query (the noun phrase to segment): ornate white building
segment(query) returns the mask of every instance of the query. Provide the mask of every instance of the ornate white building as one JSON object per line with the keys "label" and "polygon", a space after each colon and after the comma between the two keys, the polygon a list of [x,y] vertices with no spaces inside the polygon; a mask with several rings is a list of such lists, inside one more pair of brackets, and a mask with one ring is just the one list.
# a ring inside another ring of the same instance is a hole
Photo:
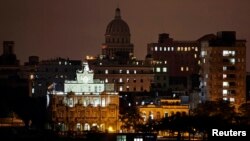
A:
{"label": "ornate white building", "polygon": [[77,76],[75,81],[66,80],[64,84],[65,92],[57,92],[53,91],[50,97],[50,106],[52,126],[53,129],[62,132],[60,133],[65,133],[69,131],[72,131],[76,133],[82,133],[82,131],[87,131],[91,130],[107,132],[106,131],[112,132],[116,132],[118,129],[119,100],[118,93],[114,92],[114,84],[109,84],[99,80],[93,79],[94,74],[89,68],[87,63],[83,63],[85,69],[77,70],[76,75]]}

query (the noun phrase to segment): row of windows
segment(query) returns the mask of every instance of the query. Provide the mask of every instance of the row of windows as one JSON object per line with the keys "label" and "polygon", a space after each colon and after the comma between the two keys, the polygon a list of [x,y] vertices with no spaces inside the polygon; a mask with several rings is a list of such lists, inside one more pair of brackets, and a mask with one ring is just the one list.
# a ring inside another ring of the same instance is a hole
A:
{"label": "row of windows", "polygon": [[[129,86],[128,86],[126,86],[126,91],[131,91],[131,90],[136,91],[139,90],[135,87],[134,86],[132,90]],[[124,91],[124,90],[123,86],[119,86],[119,90],[120,92]],[[140,91],[144,91],[144,87],[142,85],[140,88]]]}
{"label": "row of windows", "polygon": [[[106,68],[105,73],[106,74],[111,74],[109,73],[114,74],[118,74],[116,73],[121,74],[135,74],[140,73],[138,74],[148,73],[152,73],[152,71],[148,70],[149,71],[139,70],[141,71],[137,70],[121,70],[123,69],[117,70],[107,70]],[[98,73],[101,73],[101,71],[98,71]]]}
{"label": "row of windows", "polygon": [[190,51],[194,50],[198,52],[198,47],[177,47],[177,48],[175,47],[160,47],[154,46],[156,47],[151,47],[151,51],[175,51],[175,48],[176,48],[176,51]]}
{"label": "row of windows", "polygon": [[[126,82],[128,83],[131,82],[136,83],[137,81],[135,78],[131,80],[132,79],[126,78]],[[124,79],[123,78],[119,78],[118,81],[119,83],[123,83],[124,81]],[[105,83],[109,83],[109,79],[107,78],[105,78]],[[112,79],[112,83],[113,81],[115,84],[116,80],[117,79]],[[140,79],[140,82],[142,83],[145,81],[142,79]]]}
{"label": "row of windows", "polygon": [[[48,72],[53,72],[51,71],[58,72],[74,72],[78,69],[80,69],[80,66],[76,68],[69,67],[67,68],[52,68],[48,69],[50,68],[45,68],[45,70],[43,71]],[[38,69],[38,71],[39,71],[39,70]],[[41,71],[41,70],[40,69],[40,71]]]}
{"label": "row of windows", "polygon": [[167,67],[161,67],[163,68],[159,67],[156,67],[155,70],[155,72],[167,72]]}
{"label": "row of windows", "polygon": [[119,39],[121,38],[114,39],[116,38],[109,39],[111,38],[107,38],[106,41],[106,43],[116,43],[114,42],[119,43],[129,43],[129,39],[127,38],[123,38]]}
{"label": "row of windows", "polygon": [[187,66],[185,67],[181,67],[180,70],[183,71],[189,71],[189,67]]}

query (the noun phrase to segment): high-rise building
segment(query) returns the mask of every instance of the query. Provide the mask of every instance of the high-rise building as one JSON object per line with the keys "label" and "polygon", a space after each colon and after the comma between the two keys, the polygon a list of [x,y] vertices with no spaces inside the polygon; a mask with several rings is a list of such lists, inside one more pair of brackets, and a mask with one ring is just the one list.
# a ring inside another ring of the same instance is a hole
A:
{"label": "high-rise building", "polygon": [[203,96],[204,100],[209,100],[214,101],[220,99],[226,100],[232,103],[237,107],[246,101],[246,40],[242,40],[236,39],[236,31],[222,31],[217,33],[217,35],[210,39],[201,41],[201,73],[200,71],[201,77],[201,82],[200,86],[201,90],[201,96]]}
{"label": "high-rise building", "polygon": [[200,47],[198,41],[180,41],[174,40],[168,36],[170,34],[163,33],[159,34],[159,38],[157,43],[149,43],[147,46],[147,54],[146,59],[153,65],[154,69],[155,76],[154,83],[154,89],[158,91],[165,91],[169,89],[180,91],[186,91],[196,87],[199,84],[195,84],[195,80],[193,80],[197,75],[199,71],[199,55]]}

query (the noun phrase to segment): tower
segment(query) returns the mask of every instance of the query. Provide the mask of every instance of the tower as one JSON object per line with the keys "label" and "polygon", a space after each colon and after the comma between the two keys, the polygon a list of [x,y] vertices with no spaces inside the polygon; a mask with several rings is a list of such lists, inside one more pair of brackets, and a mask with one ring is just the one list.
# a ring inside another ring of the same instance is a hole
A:
{"label": "tower", "polygon": [[102,55],[104,55],[110,59],[115,59],[119,61],[121,63],[126,63],[133,54],[134,52],[134,48],[133,44],[130,43],[130,39],[131,35],[130,34],[130,30],[128,25],[121,17],[121,12],[119,8],[116,8],[115,12],[115,16],[113,20],[109,23],[106,29],[105,38],[105,43],[102,44]]}
{"label": "tower", "polygon": [[202,91],[201,96],[204,96],[204,100],[216,101],[214,100],[222,99],[230,102],[235,105],[236,109],[240,105],[245,102],[246,98],[246,92],[245,94],[246,88],[246,40],[240,40],[236,39],[236,32],[232,31],[223,31],[217,32],[217,36],[211,39],[202,41],[201,44],[201,82],[200,87]]}

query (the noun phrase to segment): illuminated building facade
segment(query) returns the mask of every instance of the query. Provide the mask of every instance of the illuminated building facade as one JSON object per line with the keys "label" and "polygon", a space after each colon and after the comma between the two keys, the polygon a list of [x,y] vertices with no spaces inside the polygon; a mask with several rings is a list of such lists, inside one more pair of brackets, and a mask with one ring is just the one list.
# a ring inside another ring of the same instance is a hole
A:
{"label": "illuminated building facade", "polygon": [[114,83],[115,87],[115,91],[120,92],[143,92],[147,91],[148,92],[150,91],[152,82],[153,82],[154,76],[152,67],[149,65],[144,64],[144,62],[136,61],[133,63],[120,65],[110,60],[95,60],[95,65],[90,66],[95,72],[95,78],[99,79],[104,80],[105,83]]}
{"label": "illuminated building facade", "polygon": [[160,102],[160,104],[151,104],[138,106],[139,110],[140,111],[142,116],[144,120],[144,122],[147,122],[149,119],[154,120],[160,120],[163,118],[175,115],[178,112],[182,114],[184,114],[188,115],[189,113],[189,105],[187,105],[181,104],[181,100],[179,99],[161,99]]}
{"label": "illuminated building facade", "polygon": [[195,75],[197,75],[199,71],[199,55],[200,47],[198,41],[176,41],[169,37],[169,34],[163,33],[159,34],[159,38],[157,43],[149,43],[147,47],[147,54],[146,59],[153,65],[154,69],[155,76],[154,83],[154,89],[158,91],[165,91],[170,88],[173,90],[180,90],[184,91],[198,86],[193,79]]}
{"label": "illuminated building facade", "polygon": [[93,71],[90,71],[87,64],[85,64],[84,69],[76,71],[76,76],[77,76],[75,81],[70,80],[66,80],[64,84],[65,92],[52,92],[50,100],[51,119],[52,119],[54,129],[60,131],[65,132],[72,131],[80,133],[84,131],[90,131],[90,130],[106,132],[107,131],[111,132],[115,132],[118,130],[119,98],[118,93],[114,92],[114,85],[105,83],[102,81],[93,78]]}
{"label": "illuminated building facade", "polygon": [[246,40],[236,40],[236,32],[232,31],[220,31],[222,32],[217,32],[217,36],[214,36],[214,38],[209,40],[205,40],[201,41],[201,82],[200,87],[202,91],[201,96],[203,96],[205,100],[209,100],[214,101],[218,99],[221,99],[229,101],[237,107],[246,101]]}

